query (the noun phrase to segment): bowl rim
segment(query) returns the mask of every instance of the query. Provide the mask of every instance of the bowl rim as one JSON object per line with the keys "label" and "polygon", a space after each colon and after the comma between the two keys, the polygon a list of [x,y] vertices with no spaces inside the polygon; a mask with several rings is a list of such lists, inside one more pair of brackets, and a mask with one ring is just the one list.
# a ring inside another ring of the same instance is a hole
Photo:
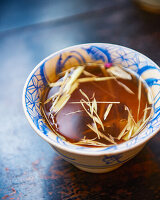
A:
{"label": "bowl rim", "polygon": [[[36,65],[30,73],[26,80],[25,84],[23,88],[22,99],[22,104],[25,115],[30,125],[37,134],[43,139],[51,145],[63,151],[65,151],[69,153],[74,154],[90,156],[94,156],[113,155],[120,154],[134,149],[143,145],[147,142],[153,137],[160,131],[160,127],[155,130],[148,136],[132,146],[125,148],[121,150],[121,149],[116,150],[107,152],[107,149],[99,147],[98,149],[105,149],[102,151],[96,151],[98,152],[90,151],[81,151],[81,149],[74,149],[69,147],[69,145],[65,146],[63,146],[59,143],[56,142],[52,140],[40,131],[33,122],[30,117],[27,111],[25,101],[25,95],[27,86],[29,81],[32,76],[41,65],[48,60],[63,52],[71,49],[89,45],[111,45],[119,47],[124,48],[127,50],[131,50],[136,53],[145,57],[152,62],[157,69],[158,71],[159,69],[159,68],[157,64],[149,58],[143,54],[133,49],[120,45],[109,43],[84,43],[76,45],[75,45],[64,48],[51,54],[45,58],[40,62]],[[95,147],[96,149],[98,148],[96,147]]]}

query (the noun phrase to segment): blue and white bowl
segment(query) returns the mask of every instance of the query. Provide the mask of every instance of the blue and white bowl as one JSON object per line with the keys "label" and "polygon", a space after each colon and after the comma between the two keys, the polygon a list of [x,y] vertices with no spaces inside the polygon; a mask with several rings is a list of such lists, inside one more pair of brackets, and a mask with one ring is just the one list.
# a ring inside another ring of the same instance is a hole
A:
{"label": "blue and white bowl", "polygon": [[[30,74],[25,84],[23,92],[23,106],[25,114],[31,126],[37,133],[40,136],[52,146],[54,150],[58,153],[67,161],[79,168],[85,171],[97,173],[109,172],[119,167],[124,163],[134,157],[144,146],[160,129],[160,69],[154,62],[145,56],[138,52],[122,46],[103,43],[92,43],[88,44],[83,44],[67,48],[52,54],[37,65]],[[63,140],[51,132],[51,131],[46,124],[41,112],[40,107],[41,97],[45,88],[49,82],[53,82],[58,74],[64,70],[73,66],[81,65],[87,62],[109,62],[115,64],[120,64],[129,69],[135,72],[144,79],[151,90],[154,100],[153,108],[155,109],[152,117],[145,128],[135,137],[128,141],[118,145],[114,145],[106,148],[91,148],[74,145]]]}

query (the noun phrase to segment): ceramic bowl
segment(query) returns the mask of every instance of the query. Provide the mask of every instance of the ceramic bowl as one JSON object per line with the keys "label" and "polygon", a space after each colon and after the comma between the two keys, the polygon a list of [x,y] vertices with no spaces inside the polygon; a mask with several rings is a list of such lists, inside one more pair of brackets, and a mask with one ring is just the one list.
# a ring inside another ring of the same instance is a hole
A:
{"label": "ceramic bowl", "polygon": [[[144,146],[160,129],[160,69],[154,62],[145,56],[138,52],[122,46],[103,43],[92,43],[88,44],[83,44],[67,48],[52,54],[37,65],[30,74],[25,84],[23,92],[23,106],[26,117],[34,130],[40,136],[53,147],[53,149],[67,161],[71,163],[80,169],[89,172],[100,173],[112,171],[117,168],[135,156]],[[153,108],[154,112],[152,117],[145,128],[135,137],[128,141],[121,144],[103,148],[91,148],[74,145],[65,141],[53,134],[46,124],[41,112],[40,103],[43,92],[48,83],[54,81],[57,75],[57,74],[70,67],[80,65],[87,62],[110,62],[114,64],[120,64],[129,69],[137,73],[148,85],[152,92],[154,100]]]}

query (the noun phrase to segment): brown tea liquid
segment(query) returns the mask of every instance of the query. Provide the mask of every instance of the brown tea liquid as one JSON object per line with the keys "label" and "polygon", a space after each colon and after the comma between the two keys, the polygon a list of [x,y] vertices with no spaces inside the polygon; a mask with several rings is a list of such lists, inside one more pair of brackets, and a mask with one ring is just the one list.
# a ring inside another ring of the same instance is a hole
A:
{"label": "brown tea liquid", "polygon": [[[133,117],[136,123],[143,117],[144,110],[149,104],[144,84],[142,84],[141,91],[141,99],[140,103],[139,116],[137,116],[139,103],[138,98],[138,87],[139,81],[135,75],[131,74],[133,80],[128,80],[120,78],[102,81],[95,81],[80,83],[78,88],[73,92],[70,98],[63,108],[55,115],[50,110],[52,102],[43,105],[45,114],[49,120],[51,126],[55,129],[57,133],[61,135],[68,141],[72,143],[78,142],[84,138],[93,140],[107,145],[111,145],[111,143],[102,137],[98,138],[96,133],[90,129],[87,125],[89,124],[93,125],[93,119],[89,116],[80,103],[81,98],[86,100],[79,90],[81,89],[88,97],[91,102],[95,97],[97,104],[97,113],[102,122],[104,126],[104,130],[103,131],[101,125],[97,124],[98,130],[102,132],[108,137],[113,137],[115,142],[118,144],[125,141],[121,138],[119,141],[117,138],[126,125],[128,117],[128,112],[125,108],[126,105],[132,114]],[[45,96],[45,100],[52,96],[58,91],[60,87],[55,87],[47,89]],[[90,69],[89,71],[99,77],[105,77],[100,68],[97,68],[92,70]],[[119,103],[113,103],[110,111],[106,119],[104,121],[104,114],[109,104],[104,102],[121,102]],[[130,89],[133,93],[128,92],[125,88],[120,85],[117,81],[121,82]],[[81,75],[80,78],[85,77],[85,75]],[[85,106],[88,111],[89,109],[86,104]],[[81,146],[88,146],[87,144]],[[107,76],[111,76],[108,73]],[[149,116],[148,112],[146,116]]]}

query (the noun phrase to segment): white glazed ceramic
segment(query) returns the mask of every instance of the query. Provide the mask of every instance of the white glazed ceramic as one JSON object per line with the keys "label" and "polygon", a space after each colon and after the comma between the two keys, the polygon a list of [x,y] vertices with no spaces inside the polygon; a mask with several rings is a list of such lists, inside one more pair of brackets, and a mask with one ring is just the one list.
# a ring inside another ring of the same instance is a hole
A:
{"label": "white glazed ceramic", "polygon": [[[24,87],[23,96],[23,106],[25,114],[31,126],[38,134],[40,136],[52,146],[54,150],[58,153],[67,161],[79,168],[85,171],[97,173],[108,172],[117,168],[132,158],[143,148],[147,141],[153,137],[159,130],[160,124],[160,72],[159,68],[155,63],[145,56],[131,49],[118,45],[98,43],[92,43],[90,44],[84,44],[71,47],[62,50],[51,55],[38,64],[31,73],[28,78]],[[154,99],[154,113],[147,125],[136,137],[124,143],[105,148],[91,148],[74,145],[67,142],[54,135],[47,126],[40,111],[40,101],[44,90],[48,82],[53,82],[57,74],[66,69],[73,66],[77,66],[86,62],[110,62],[114,64],[122,64],[124,67],[134,71],[146,81],[152,92]]]}

